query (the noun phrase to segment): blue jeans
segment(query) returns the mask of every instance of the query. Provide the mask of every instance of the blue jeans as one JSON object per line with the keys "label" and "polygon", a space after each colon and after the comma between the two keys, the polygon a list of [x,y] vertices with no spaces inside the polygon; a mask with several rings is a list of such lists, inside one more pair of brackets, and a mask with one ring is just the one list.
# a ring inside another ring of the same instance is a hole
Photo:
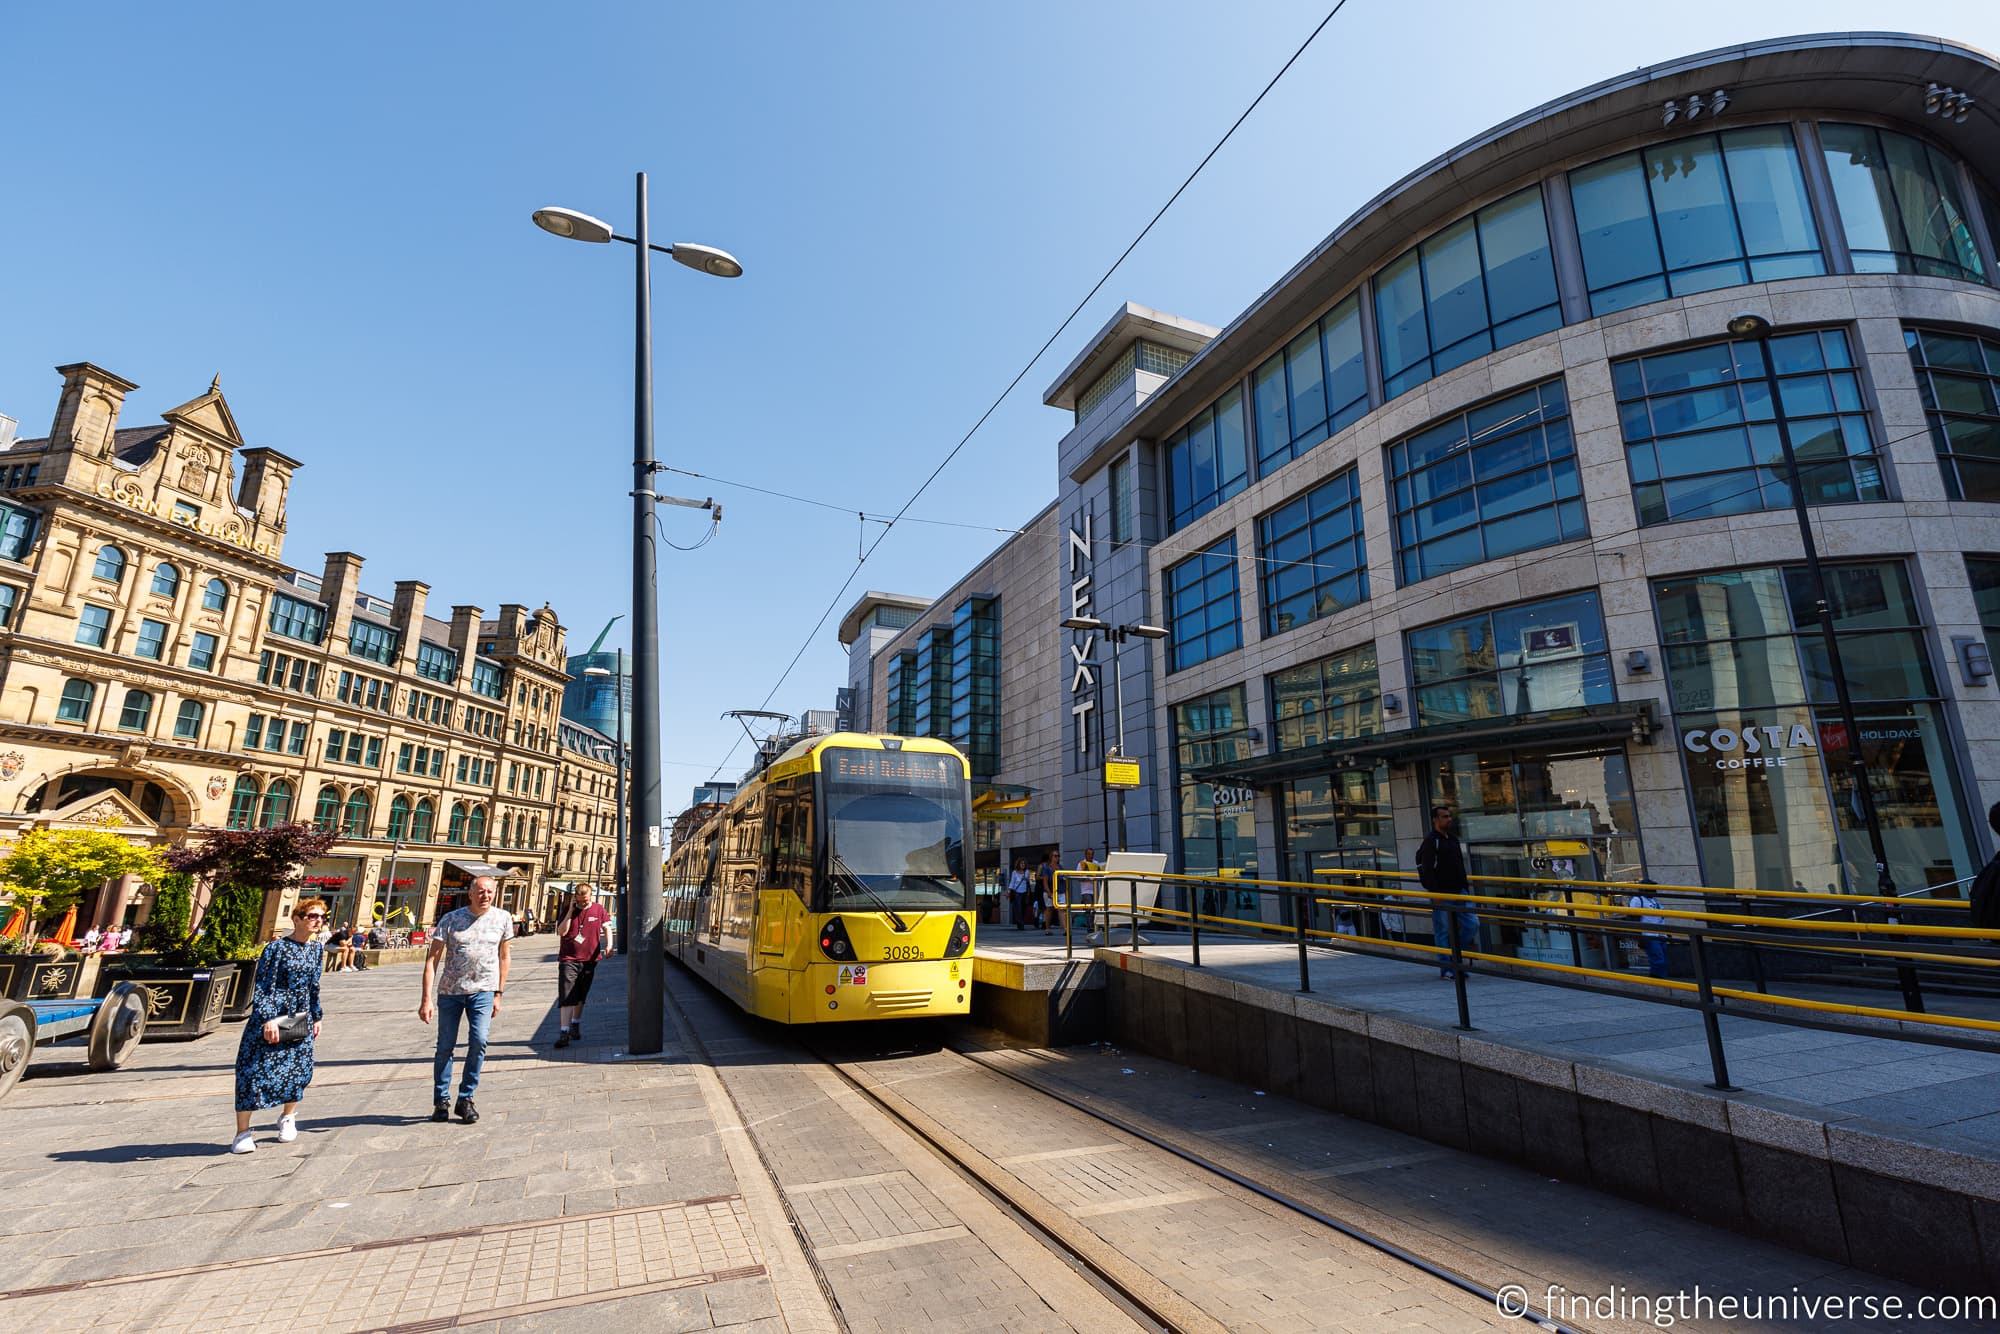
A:
{"label": "blue jeans", "polygon": [[469,1099],[474,1095],[479,1083],[487,1046],[494,996],[490,990],[465,995],[441,994],[437,997],[438,1035],[434,1058],[434,1102],[444,1102],[449,1098],[452,1065],[462,1016],[470,1019],[470,1035],[458,1096]]}
{"label": "blue jeans", "polygon": [[[1467,910],[1452,910],[1435,907],[1432,911],[1433,941],[1436,946],[1449,951],[1450,945],[1448,919],[1455,916],[1459,948],[1466,953],[1480,949],[1480,921],[1474,912]],[[1449,954],[1438,956],[1441,972],[1448,977],[1452,972]]]}
{"label": "blue jeans", "polygon": [[1662,937],[1654,935],[1641,936],[1641,943],[1648,960],[1650,976],[1660,978],[1669,976],[1669,965],[1666,944]]}

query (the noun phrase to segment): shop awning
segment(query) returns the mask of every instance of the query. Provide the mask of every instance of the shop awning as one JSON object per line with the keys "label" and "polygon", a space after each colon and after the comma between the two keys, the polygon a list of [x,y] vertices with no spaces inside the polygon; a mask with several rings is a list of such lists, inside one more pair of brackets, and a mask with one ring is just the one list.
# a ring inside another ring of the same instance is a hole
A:
{"label": "shop awning", "polygon": [[477,861],[448,859],[445,864],[449,867],[459,871],[469,878],[490,877],[497,879],[505,879],[514,873],[488,863]]}
{"label": "shop awning", "polygon": [[1404,765],[1443,755],[1495,749],[1539,749],[1649,739],[1656,726],[1649,701],[1597,705],[1529,715],[1421,727],[1322,744],[1314,747],[1190,768],[1184,776],[1206,782],[1228,781],[1261,788],[1285,781],[1383,764]]}

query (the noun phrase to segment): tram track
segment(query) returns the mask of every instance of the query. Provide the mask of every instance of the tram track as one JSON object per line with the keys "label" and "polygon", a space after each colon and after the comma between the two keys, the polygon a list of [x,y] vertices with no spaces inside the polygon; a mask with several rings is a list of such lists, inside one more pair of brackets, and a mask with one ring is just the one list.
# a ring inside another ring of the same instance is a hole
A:
{"label": "tram track", "polygon": [[[1221,1330],[1229,1328],[1187,1297],[1140,1268],[1072,1217],[854,1062],[807,1044],[807,1049],[848,1085],[910,1132],[957,1171],[1007,1202],[1046,1244],[1088,1268],[1149,1320],[1170,1331]],[[1320,1208],[1276,1184],[1226,1166],[1191,1145],[1158,1133],[995,1059],[990,1051],[947,1044],[939,1050],[981,1072],[1028,1090],[1303,1219],[1481,1301],[1490,1312],[1500,1310],[1498,1289]],[[1593,1334],[1588,1328],[1531,1314],[1517,1321],[1559,1334]]]}

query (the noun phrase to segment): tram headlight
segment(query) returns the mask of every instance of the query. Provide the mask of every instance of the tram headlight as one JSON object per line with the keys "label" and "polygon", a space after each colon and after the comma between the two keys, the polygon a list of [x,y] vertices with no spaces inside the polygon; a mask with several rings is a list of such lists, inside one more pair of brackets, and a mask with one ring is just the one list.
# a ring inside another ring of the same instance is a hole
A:
{"label": "tram headlight", "polygon": [[841,918],[829,917],[824,920],[819,935],[819,946],[827,957],[836,961],[854,961],[856,955]]}
{"label": "tram headlight", "polygon": [[970,925],[964,915],[955,917],[944,956],[949,958],[963,956],[970,947],[972,936]]}

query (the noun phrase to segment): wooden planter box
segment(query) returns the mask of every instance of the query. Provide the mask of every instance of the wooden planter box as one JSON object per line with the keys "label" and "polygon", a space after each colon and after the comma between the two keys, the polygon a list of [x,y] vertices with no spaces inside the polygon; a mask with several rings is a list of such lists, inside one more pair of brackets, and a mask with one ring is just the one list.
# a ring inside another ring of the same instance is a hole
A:
{"label": "wooden planter box", "polygon": [[0,954],[0,997],[19,1001],[76,998],[83,976],[83,960],[74,957],[52,960],[40,954]]}
{"label": "wooden planter box", "polygon": [[220,1027],[231,990],[239,973],[254,976],[254,967],[246,969],[235,963],[219,963],[210,968],[174,968],[157,965],[108,965],[100,971],[96,991],[101,996],[117,981],[129,981],[146,987],[150,995],[145,1041],[201,1037]]}
{"label": "wooden planter box", "polygon": [[241,1021],[249,1016],[254,996],[256,960],[234,962],[232,977],[227,985],[222,1017],[226,1021]]}

